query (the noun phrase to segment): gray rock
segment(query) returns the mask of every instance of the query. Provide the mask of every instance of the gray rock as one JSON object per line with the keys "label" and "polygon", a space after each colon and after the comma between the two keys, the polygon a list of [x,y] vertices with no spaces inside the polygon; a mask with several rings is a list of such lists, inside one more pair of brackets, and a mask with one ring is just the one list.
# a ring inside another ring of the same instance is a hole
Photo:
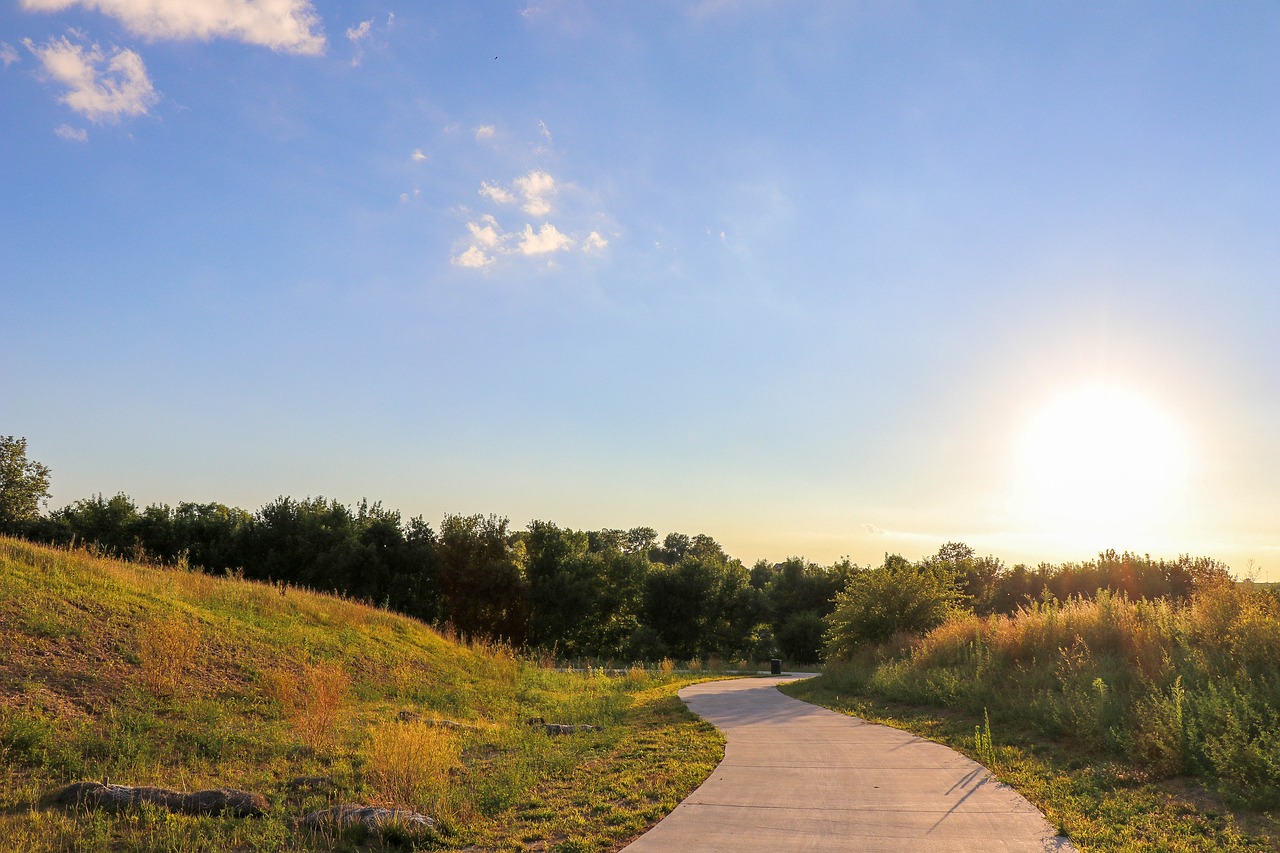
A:
{"label": "gray rock", "polygon": [[231,789],[208,789],[188,793],[163,788],[144,786],[129,786],[86,781],[71,784],[57,792],[50,798],[53,804],[117,811],[148,803],[176,812],[197,815],[226,814],[236,817],[250,817],[263,816],[270,805],[263,795]]}
{"label": "gray rock", "polygon": [[357,824],[362,824],[371,831],[379,832],[388,825],[399,825],[411,828],[433,829],[437,823],[433,818],[407,809],[392,809],[359,805],[341,805],[310,813],[300,820],[300,826],[309,829],[320,829],[334,827],[340,829]]}

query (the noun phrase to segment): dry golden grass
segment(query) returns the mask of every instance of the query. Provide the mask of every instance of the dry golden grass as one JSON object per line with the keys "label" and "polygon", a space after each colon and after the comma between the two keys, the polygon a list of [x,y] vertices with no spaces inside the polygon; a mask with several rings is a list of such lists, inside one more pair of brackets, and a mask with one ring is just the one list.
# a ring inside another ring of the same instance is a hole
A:
{"label": "dry golden grass", "polygon": [[372,727],[366,751],[368,780],[378,798],[385,804],[411,807],[437,814],[447,810],[451,771],[460,766],[460,749],[456,735],[447,730],[421,722],[389,722]]}
{"label": "dry golden grass", "polygon": [[157,695],[171,695],[186,684],[188,674],[194,670],[200,649],[201,634],[199,625],[190,620],[177,616],[172,616],[165,618],[153,618],[141,623],[137,629],[137,652],[140,664],[142,681],[150,691]]}
{"label": "dry golden grass", "polygon": [[669,676],[674,672],[675,666],[674,662],[669,658],[663,658],[658,665],[659,672],[664,676]]}
{"label": "dry golden grass", "polygon": [[277,703],[292,725],[301,742],[320,752],[330,747],[337,741],[343,721],[347,696],[351,682],[350,676],[337,664],[329,662],[305,665],[299,674],[283,669],[268,670],[262,676],[262,685],[267,696]]}

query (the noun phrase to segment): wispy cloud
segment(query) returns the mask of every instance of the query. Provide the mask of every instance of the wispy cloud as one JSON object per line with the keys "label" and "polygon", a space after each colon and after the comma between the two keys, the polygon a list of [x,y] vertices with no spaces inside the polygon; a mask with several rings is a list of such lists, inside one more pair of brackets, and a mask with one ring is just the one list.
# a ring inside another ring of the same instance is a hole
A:
{"label": "wispy cloud", "polygon": [[65,140],[83,143],[87,142],[88,138],[87,130],[83,128],[74,128],[67,124],[63,124],[55,128],[54,132],[56,136]]}
{"label": "wispy cloud", "polygon": [[149,79],[142,58],[131,50],[114,49],[109,56],[96,44],[89,46],[73,43],[63,36],[38,46],[26,38],[23,43],[39,59],[46,73],[70,90],[58,99],[93,122],[114,121],[124,116],[144,115],[158,97]]}
{"label": "wispy cloud", "polygon": [[350,62],[353,67],[357,67],[361,64],[364,54],[363,42],[370,37],[372,30],[372,18],[346,30],[346,35],[355,47],[355,53]]}
{"label": "wispy cloud", "polygon": [[481,141],[490,139],[494,136],[496,129],[494,125],[484,125],[476,128],[475,131],[475,137],[477,141]]}
{"label": "wispy cloud", "polygon": [[4,42],[0,42],[0,63],[3,63],[3,68],[6,69],[11,65],[20,61],[20,55],[16,49],[11,45]]}
{"label": "wispy cloud", "polygon": [[429,157],[419,148],[415,148],[411,155],[411,160],[415,162],[421,162],[426,161]]}
{"label": "wispy cloud", "polygon": [[603,251],[608,247],[608,240],[601,235],[596,231],[591,231],[583,242],[583,251],[587,253],[591,253]]}
{"label": "wispy cloud", "polygon": [[353,42],[358,42],[369,37],[371,33],[372,23],[372,19],[369,19],[352,28],[346,30],[346,37]]}
{"label": "wispy cloud", "polygon": [[21,0],[22,7],[30,11],[55,12],[77,6],[96,11],[119,20],[133,33],[152,39],[199,39],[228,38],[288,53],[318,55],[324,52],[326,45],[320,18],[308,0],[148,0]]}

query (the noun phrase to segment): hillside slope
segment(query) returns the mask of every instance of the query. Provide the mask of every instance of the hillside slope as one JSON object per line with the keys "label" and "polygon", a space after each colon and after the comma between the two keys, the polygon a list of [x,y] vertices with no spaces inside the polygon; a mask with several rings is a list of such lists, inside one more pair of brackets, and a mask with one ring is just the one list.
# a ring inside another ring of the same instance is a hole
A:
{"label": "hillside slope", "polygon": [[[315,849],[398,844],[436,848],[582,850],[615,850],[659,818],[705,777],[719,759],[722,741],[714,730],[689,715],[673,694],[684,681],[636,667],[624,676],[558,673],[516,658],[506,649],[454,643],[419,622],[346,600],[289,588],[107,559],[0,538],[0,834],[11,849]],[[42,806],[50,792],[78,779],[179,789],[232,788],[263,794],[272,805],[261,818],[179,815],[148,805],[116,813]],[[357,829],[310,832],[295,824],[304,813],[340,803],[406,807],[437,819],[435,829],[373,834]],[[529,718],[600,727],[554,738]]]}

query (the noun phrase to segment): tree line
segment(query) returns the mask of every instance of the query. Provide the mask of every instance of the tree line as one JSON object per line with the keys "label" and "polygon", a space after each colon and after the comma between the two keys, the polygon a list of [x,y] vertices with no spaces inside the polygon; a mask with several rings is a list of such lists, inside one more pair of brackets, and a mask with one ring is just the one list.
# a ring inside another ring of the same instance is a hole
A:
{"label": "tree line", "polygon": [[217,503],[150,504],[142,509],[127,495],[87,497],[48,513],[40,509],[48,493],[48,468],[25,460],[26,440],[0,436],[0,532],[52,544],[92,546],[109,554],[333,592],[364,600],[470,636],[500,639],[519,647],[553,650],[558,656],[629,660],[710,658],[760,660],[776,656],[804,664],[821,660],[835,606],[850,589],[881,590],[864,596],[881,609],[916,578],[936,578],[947,604],[983,614],[1007,613],[1042,597],[1093,596],[1100,588],[1122,592],[1132,598],[1187,597],[1207,575],[1226,576],[1226,567],[1205,558],[1166,560],[1109,551],[1086,563],[1011,567],[952,542],[916,563],[888,553],[881,567],[861,567],[844,558],[826,567],[795,556],[781,562],[761,560],[748,567],[709,536],[670,533],[661,538],[653,528],[575,530],[537,519],[520,530],[498,515],[446,515],[438,527],[367,500],[352,507],[331,499],[279,497],[253,512]]}

